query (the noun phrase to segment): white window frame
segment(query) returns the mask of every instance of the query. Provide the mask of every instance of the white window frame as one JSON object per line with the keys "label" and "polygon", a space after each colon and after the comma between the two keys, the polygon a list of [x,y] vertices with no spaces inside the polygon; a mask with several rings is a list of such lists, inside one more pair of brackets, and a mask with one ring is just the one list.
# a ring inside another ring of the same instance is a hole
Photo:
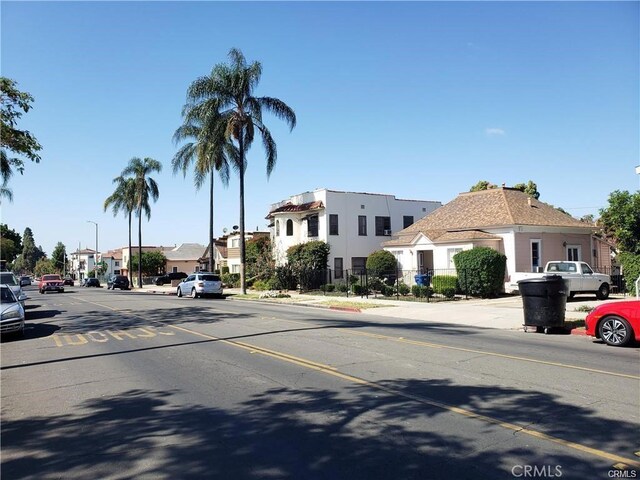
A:
{"label": "white window frame", "polygon": [[[529,250],[530,264],[531,272],[541,272],[543,267],[542,262],[542,239],[530,239],[530,246]],[[538,245],[538,265],[534,265],[533,252],[533,247],[534,243]]]}
{"label": "white window frame", "polygon": [[[581,245],[566,245],[566,249],[565,253],[567,261],[582,261],[582,252]],[[570,258],[570,251],[572,251],[574,249],[577,255],[577,258]]]}

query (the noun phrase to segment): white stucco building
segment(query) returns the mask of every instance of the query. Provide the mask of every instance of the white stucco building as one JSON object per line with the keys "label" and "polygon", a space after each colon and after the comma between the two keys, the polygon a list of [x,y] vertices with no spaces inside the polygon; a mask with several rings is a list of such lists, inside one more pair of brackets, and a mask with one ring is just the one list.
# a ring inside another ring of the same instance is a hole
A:
{"label": "white stucco building", "polygon": [[338,279],[344,269],[355,269],[364,268],[367,256],[373,252],[381,249],[381,243],[389,239],[393,233],[402,230],[441,206],[441,202],[434,201],[398,199],[392,195],[338,191],[323,189],[298,194],[271,206],[269,214],[271,237],[276,264],[281,265],[286,264],[286,253],[288,248],[296,244],[318,240],[330,244],[329,268],[333,270]]}

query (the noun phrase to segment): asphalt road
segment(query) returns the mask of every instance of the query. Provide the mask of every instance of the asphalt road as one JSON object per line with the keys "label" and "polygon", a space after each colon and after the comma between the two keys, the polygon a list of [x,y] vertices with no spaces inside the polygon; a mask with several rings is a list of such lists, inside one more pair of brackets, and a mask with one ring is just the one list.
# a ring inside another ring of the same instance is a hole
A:
{"label": "asphalt road", "polygon": [[62,294],[41,294],[29,288],[26,339],[5,339],[1,345],[2,479],[174,479],[191,478],[384,479],[615,478],[640,478],[640,348],[610,348],[589,338],[473,328],[287,305],[282,306],[230,300],[194,299],[75,287]]}

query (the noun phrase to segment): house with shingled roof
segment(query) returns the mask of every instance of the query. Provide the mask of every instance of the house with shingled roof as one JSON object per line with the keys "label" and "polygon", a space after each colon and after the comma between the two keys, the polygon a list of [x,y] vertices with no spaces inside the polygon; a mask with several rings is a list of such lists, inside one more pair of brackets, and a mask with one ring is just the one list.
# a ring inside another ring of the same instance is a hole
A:
{"label": "house with shingled roof", "polygon": [[335,279],[344,278],[345,270],[357,270],[365,268],[366,258],[373,252],[381,249],[381,243],[393,234],[412,224],[418,219],[433,211],[443,204],[436,201],[399,199],[392,195],[319,189],[295,195],[287,199],[272,205],[266,218],[271,222],[269,226],[274,257],[277,265],[284,265],[287,260],[287,249],[292,246],[310,241],[323,241],[330,245],[329,263],[328,268],[333,271]]}
{"label": "house with shingled roof", "polygon": [[[602,269],[611,268],[611,258],[600,244],[602,240],[595,236],[596,228],[594,224],[580,221],[550,205],[535,199],[517,189],[502,187],[482,191],[461,193],[453,200],[398,233],[391,239],[383,243],[383,247],[395,255],[403,271],[422,273],[433,271],[455,273],[453,256],[460,251],[482,246],[492,248],[507,256],[505,285],[509,282],[510,276],[519,273],[541,272],[548,260],[580,260]],[[412,280],[413,275],[406,275],[407,279]]]}

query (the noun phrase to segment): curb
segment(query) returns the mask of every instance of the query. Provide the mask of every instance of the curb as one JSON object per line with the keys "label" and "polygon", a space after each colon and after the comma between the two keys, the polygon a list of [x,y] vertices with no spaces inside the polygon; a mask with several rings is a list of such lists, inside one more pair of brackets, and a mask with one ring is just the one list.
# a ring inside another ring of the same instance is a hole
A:
{"label": "curb", "polygon": [[[347,307],[333,306],[329,306],[328,309],[342,311],[346,311],[356,313],[360,313],[363,311],[359,308],[355,307]],[[318,308],[326,308],[324,307],[318,306]]]}

